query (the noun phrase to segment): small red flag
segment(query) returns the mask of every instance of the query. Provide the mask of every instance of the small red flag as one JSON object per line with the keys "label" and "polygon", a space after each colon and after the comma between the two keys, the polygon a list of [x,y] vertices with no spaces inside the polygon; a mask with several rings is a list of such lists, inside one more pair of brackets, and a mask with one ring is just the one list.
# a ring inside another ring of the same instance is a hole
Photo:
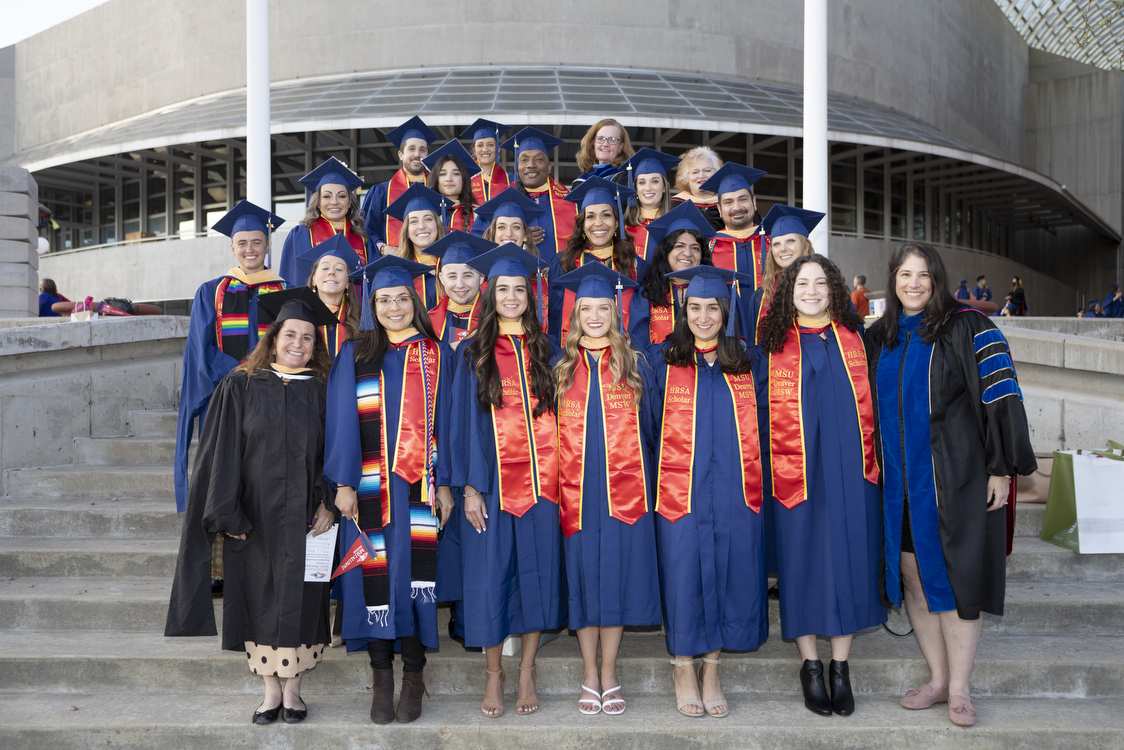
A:
{"label": "small red flag", "polygon": [[364,536],[361,531],[359,536],[356,540],[337,568],[332,574],[331,579],[334,579],[343,573],[352,568],[359,565],[370,557],[367,550],[367,546],[364,542]]}

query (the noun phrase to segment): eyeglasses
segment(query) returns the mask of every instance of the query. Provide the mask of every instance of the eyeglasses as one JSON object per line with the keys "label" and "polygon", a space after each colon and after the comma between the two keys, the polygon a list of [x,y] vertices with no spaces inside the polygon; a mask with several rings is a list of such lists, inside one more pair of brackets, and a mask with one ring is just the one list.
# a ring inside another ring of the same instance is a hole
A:
{"label": "eyeglasses", "polygon": [[382,308],[401,307],[406,307],[411,305],[411,298],[407,296],[401,296],[396,298],[380,297],[375,299],[375,305]]}
{"label": "eyeglasses", "polygon": [[615,145],[621,143],[621,139],[616,137],[595,136],[594,143],[600,144],[604,144]]}
{"label": "eyeglasses", "polygon": [[695,169],[688,172],[689,177],[694,178],[701,176],[713,174],[716,171],[714,167],[708,167],[706,168]]}

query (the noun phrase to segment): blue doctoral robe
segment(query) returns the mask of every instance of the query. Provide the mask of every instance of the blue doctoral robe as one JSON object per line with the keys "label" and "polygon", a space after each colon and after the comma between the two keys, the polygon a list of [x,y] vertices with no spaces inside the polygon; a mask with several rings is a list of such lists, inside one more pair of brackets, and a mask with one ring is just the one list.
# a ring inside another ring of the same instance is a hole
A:
{"label": "blue doctoral robe", "polygon": [[[409,508],[410,484],[391,472],[390,481],[391,523],[384,528],[390,587],[390,613],[385,626],[368,616],[361,570],[358,566],[344,573],[337,579],[342,601],[342,636],[349,652],[365,649],[373,639],[395,639],[417,634],[426,648],[438,648],[436,599],[412,595]],[[355,341],[347,341],[334,362],[328,383],[324,475],[334,486],[343,485],[358,488],[362,473],[362,451],[356,390]],[[452,400],[452,351],[442,344],[435,421],[438,452],[436,482],[438,486],[449,486],[450,445],[448,429]],[[395,455],[398,424],[402,399],[402,377],[406,348],[391,346],[384,356],[383,367],[382,417],[388,426],[386,430],[388,458]],[[344,556],[358,537],[356,524],[345,520],[340,524],[339,553]],[[443,549],[439,541],[437,554],[439,567]],[[424,337],[418,335],[406,341],[417,341]]]}
{"label": "blue doctoral robe", "polygon": [[458,604],[458,620],[465,622],[465,647],[478,648],[499,645],[509,635],[561,628],[566,622],[566,598],[562,559],[562,539],[558,505],[542,497],[520,518],[500,510],[497,490],[500,467],[490,409],[482,410],[476,397],[477,382],[473,362],[459,362],[456,371],[452,444],[457,448],[453,456],[453,483],[457,486],[471,486],[482,494],[487,509],[486,530],[478,533],[464,516],[464,507],[459,508],[463,570],[463,606]]}
{"label": "blue doctoral robe", "polygon": [[654,502],[655,472],[652,449],[655,444],[651,408],[654,398],[654,374],[643,357],[638,361],[645,388],[638,406],[641,437],[646,472],[648,512],[631,525],[610,516],[608,503],[605,430],[600,400],[595,395],[601,387],[598,367],[591,355],[585,352],[591,372],[584,444],[582,528],[564,540],[570,628],[660,625],[661,617],[656,550]]}
{"label": "blue doctoral robe", "polygon": [[[218,383],[238,365],[240,360],[220,350],[216,342],[215,321],[215,296],[217,288],[226,275],[206,282],[199,287],[194,298],[182,364],[182,379],[176,436],[174,479],[177,512],[183,512],[186,507],[189,475],[188,454],[194,430],[194,421],[197,416],[202,426],[207,407]],[[251,297],[248,313],[249,355],[258,341],[257,286],[249,288]],[[231,294],[245,294],[245,292],[227,292]]]}
{"label": "blue doctoral robe", "polygon": [[[675,655],[696,655],[718,650],[753,650],[768,638],[768,612],[761,516],[746,505],[738,446],[731,437],[737,434],[731,393],[718,365],[707,365],[702,355],[697,355],[696,412],[691,512],[673,523],[658,514],[656,518],[657,546],[668,652]],[[656,373],[658,399],[653,406],[661,415],[668,369],[660,346],[648,350]],[[659,430],[686,430],[683,425],[661,425]],[[755,450],[757,446],[743,445],[743,450]]]}
{"label": "blue doctoral robe", "polygon": [[[770,494],[768,502],[773,512],[780,600],[782,637],[790,640],[803,635],[842,636],[875,626],[886,620],[879,590],[879,572],[883,542],[881,500],[877,485],[865,480],[863,452],[854,396],[835,334],[829,327],[825,336],[801,329],[801,399],[805,447],[806,499],[789,510]],[[759,390],[759,407],[768,410],[768,396]]]}
{"label": "blue doctoral robe", "polygon": [[[549,302],[548,307],[548,334],[555,345],[561,347],[565,345],[561,338],[565,290],[552,282],[565,273],[561,267],[561,252],[550,259],[548,277]],[[650,308],[640,286],[636,286],[633,290],[629,311],[628,333],[634,347],[641,351],[650,346],[649,330]],[[643,279],[649,265],[645,261],[637,256],[635,260],[636,279]],[[603,262],[591,253],[583,253],[582,263]]]}

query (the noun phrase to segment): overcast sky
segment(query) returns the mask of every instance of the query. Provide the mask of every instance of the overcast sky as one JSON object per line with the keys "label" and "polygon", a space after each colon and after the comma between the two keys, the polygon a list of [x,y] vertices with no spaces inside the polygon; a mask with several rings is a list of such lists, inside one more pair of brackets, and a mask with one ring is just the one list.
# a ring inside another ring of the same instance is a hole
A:
{"label": "overcast sky", "polygon": [[0,27],[0,48],[5,47],[41,32],[55,25],[106,2],[106,0],[35,0],[35,2],[4,2],[4,22]]}

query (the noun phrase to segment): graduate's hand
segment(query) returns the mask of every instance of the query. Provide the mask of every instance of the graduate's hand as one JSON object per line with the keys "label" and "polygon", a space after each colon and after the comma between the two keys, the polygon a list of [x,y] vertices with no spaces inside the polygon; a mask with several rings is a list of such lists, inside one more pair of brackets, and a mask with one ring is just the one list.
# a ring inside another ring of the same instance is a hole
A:
{"label": "graduate's hand", "polygon": [[355,516],[357,509],[357,498],[355,489],[344,485],[338,485],[335,504],[340,513],[342,518],[350,518]]}
{"label": "graduate's hand", "polygon": [[439,521],[439,530],[443,528],[448,521],[454,509],[454,501],[449,486],[439,486],[437,489],[438,513]]}
{"label": "graduate's hand", "polygon": [[1008,476],[989,476],[987,488],[988,510],[991,511],[1004,507],[1007,503],[1009,493],[1010,479]]}
{"label": "graduate's hand", "polygon": [[238,540],[243,541],[247,539],[247,535],[248,534],[244,533],[239,535],[235,535],[227,534],[229,538]]}
{"label": "graduate's hand", "polygon": [[545,237],[545,231],[543,227],[535,226],[531,227],[532,238],[537,246],[541,244]]}
{"label": "graduate's hand", "polygon": [[334,515],[326,507],[322,502],[318,507],[312,520],[313,536],[318,536],[329,530],[335,521]]}
{"label": "graduate's hand", "polygon": [[464,489],[465,491],[465,511],[466,517],[478,533],[485,531],[487,515],[486,508],[482,495],[476,491],[473,487],[466,485]]}

